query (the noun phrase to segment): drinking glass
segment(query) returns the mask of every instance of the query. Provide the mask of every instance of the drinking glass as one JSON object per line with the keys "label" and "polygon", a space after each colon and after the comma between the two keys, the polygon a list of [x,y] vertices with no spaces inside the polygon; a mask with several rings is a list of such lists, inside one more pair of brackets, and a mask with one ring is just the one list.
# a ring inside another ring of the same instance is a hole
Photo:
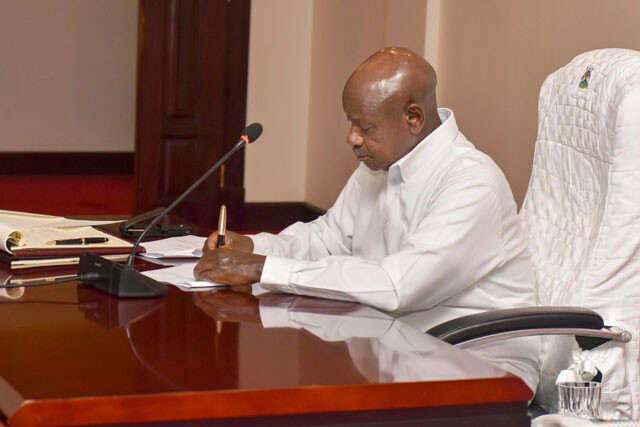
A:
{"label": "drinking glass", "polygon": [[558,410],[560,414],[569,414],[576,415],[583,418],[599,418],[600,414],[601,384],[597,382],[586,381],[588,382],[562,382],[557,384],[558,390],[559,406]]}

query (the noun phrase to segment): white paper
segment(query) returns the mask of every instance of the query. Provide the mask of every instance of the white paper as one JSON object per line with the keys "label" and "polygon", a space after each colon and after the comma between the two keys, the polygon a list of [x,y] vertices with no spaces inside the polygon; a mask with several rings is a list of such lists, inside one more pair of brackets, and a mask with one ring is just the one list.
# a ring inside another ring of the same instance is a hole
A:
{"label": "white paper", "polygon": [[193,262],[191,263],[185,263],[177,266],[150,271],[143,272],[144,275],[157,281],[172,284],[178,286],[181,288],[187,288],[191,289],[196,288],[208,288],[226,286],[228,285],[204,281],[197,281],[194,276],[193,272],[197,262]]}
{"label": "white paper", "polygon": [[[191,257],[177,258],[155,258],[147,257],[144,261],[155,264],[165,266],[175,266],[187,263],[193,263],[195,259]],[[137,254],[140,255],[142,254]]]}
{"label": "white paper", "polygon": [[202,248],[207,238],[192,235],[174,237],[148,242],[146,242],[142,245],[145,249],[145,253],[139,255],[150,258],[198,258],[202,256]]}
{"label": "white paper", "polygon": [[10,252],[7,242],[11,237],[20,242],[22,235],[26,229],[38,227],[61,228],[91,226],[107,224],[124,221],[125,220],[109,220],[105,221],[83,220],[70,219],[62,217],[15,211],[0,210],[0,249],[6,252]]}

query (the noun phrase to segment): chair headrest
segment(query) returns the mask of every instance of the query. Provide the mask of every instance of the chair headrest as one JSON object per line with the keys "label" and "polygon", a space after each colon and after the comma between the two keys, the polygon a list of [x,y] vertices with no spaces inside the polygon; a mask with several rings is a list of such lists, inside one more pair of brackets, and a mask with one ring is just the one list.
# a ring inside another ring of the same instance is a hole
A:
{"label": "chair headrest", "polygon": [[618,131],[630,123],[637,124],[640,104],[640,52],[627,49],[610,48],[591,51],[578,55],[569,63],[548,76],[541,88],[538,108],[539,116],[538,140],[545,140],[557,142],[569,146],[582,153],[611,164],[614,156],[626,155],[615,146]]}

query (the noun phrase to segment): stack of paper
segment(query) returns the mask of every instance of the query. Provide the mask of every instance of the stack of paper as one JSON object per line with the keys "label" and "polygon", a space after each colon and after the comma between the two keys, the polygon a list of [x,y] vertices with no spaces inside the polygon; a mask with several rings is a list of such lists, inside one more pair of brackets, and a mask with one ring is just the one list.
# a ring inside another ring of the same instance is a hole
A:
{"label": "stack of paper", "polygon": [[144,257],[157,259],[164,258],[200,258],[202,255],[202,249],[206,238],[192,235],[174,237],[143,243],[146,252],[140,255]]}
{"label": "stack of paper", "polygon": [[[197,263],[197,259],[202,256],[202,251],[206,238],[192,235],[186,236],[178,236],[144,243],[145,253],[140,255],[145,257],[151,261],[163,264],[179,264],[168,268],[144,272],[143,274],[157,281],[175,285],[184,290],[208,289],[216,287],[226,286],[227,285],[203,281],[197,281],[194,276],[193,271]],[[169,260],[165,262],[161,261],[164,258]],[[191,261],[186,261],[189,259],[195,259]]]}
{"label": "stack of paper", "polygon": [[222,284],[196,280],[193,272],[197,262],[193,262],[189,263],[186,263],[176,266],[141,273],[157,281],[175,285],[184,290],[206,289],[211,288],[228,286],[223,284]]}

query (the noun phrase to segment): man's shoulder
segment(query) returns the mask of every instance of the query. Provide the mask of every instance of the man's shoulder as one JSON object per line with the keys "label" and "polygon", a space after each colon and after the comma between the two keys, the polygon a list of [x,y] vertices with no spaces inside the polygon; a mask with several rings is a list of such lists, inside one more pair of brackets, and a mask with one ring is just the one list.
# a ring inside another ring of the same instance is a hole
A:
{"label": "man's shoulder", "polygon": [[513,195],[508,181],[500,168],[491,157],[479,150],[462,135],[461,138],[457,138],[447,151],[446,157],[438,164],[436,173],[431,175],[434,193],[443,194],[442,192],[454,191],[458,193],[462,189],[473,189],[474,194],[483,194],[487,201],[492,200],[499,200],[501,204],[511,205],[513,201]]}
{"label": "man's shoulder", "polygon": [[453,174],[463,174],[469,176],[474,176],[484,181],[495,181],[506,182],[506,178],[497,163],[488,155],[477,148],[460,133],[452,145],[451,149],[452,163],[455,167],[451,168],[450,172]]}

